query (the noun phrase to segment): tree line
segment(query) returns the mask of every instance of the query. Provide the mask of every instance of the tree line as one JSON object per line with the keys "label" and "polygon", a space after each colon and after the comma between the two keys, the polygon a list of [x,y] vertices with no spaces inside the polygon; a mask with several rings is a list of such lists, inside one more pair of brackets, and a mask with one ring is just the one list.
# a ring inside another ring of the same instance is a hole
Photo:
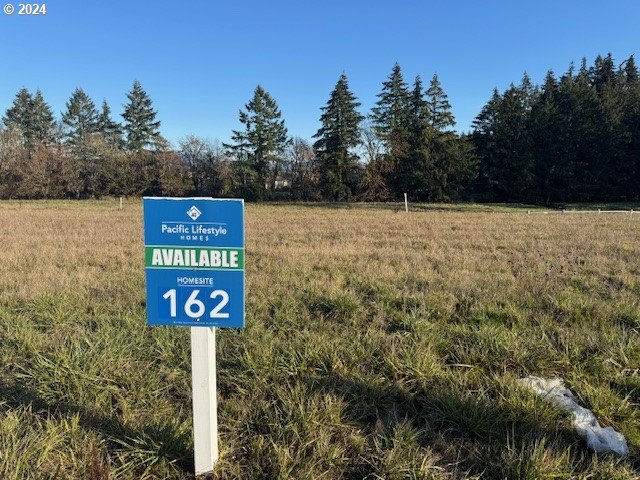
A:
{"label": "tree line", "polygon": [[523,201],[537,203],[601,201],[640,201],[640,84],[637,67],[633,55],[617,66],[609,53],[606,57],[598,56],[590,68],[584,58],[578,70],[571,64],[566,72],[558,78],[553,71],[548,71],[542,86],[534,86],[528,76],[524,76],[519,85],[511,85],[501,94],[496,90],[475,120],[471,137],[476,155],[480,160],[479,169],[474,188],[476,199],[495,201]]}
{"label": "tree line", "polygon": [[40,91],[20,90],[3,117],[0,132],[0,198],[93,198],[107,195],[238,196],[250,200],[361,201],[390,201],[402,199],[405,192],[415,201],[516,201],[548,204],[571,201],[640,201],[640,83],[633,55],[616,67],[611,54],[597,58],[590,68],[584,59],[578,71],[572,66],[558,79],[551,70],[540,87],[527,76],[501,93],[497,89],[476,118],[471,133],[457,133],[451,104],[436,74],[425,87],[419,75],[408,84],[398,63],[383,83],[374,108],[365,116],[344,74],[340,76],[320,114],[320,127],[311,141],[290,135],[276,100],[260,85],[239,114],[240,129],[233,130],[228,144],[188,135],[179,141],[176,149],[160,135],[160,123],[149,96],[137,80],[128,94],[121,121],[115,121],[105,100],[99,108],[81,88],[75,89],[58,121]]}
{"label": "tree line", "polygon": [[33,94],[24,88],[17,93],[12,104],[3,117],[0,132],[0,198],[92,198],[108,195],[172,194],[180,195],[190,191],[190,180],[182,159],[161,136],[159,130],[160,125],[150,99],[137,80],[127,95],[128,101],[122,114],[123,123],[114,121],[106,100],[99,109],[80,87],[74,91],[66,104],[66,108],[58,122],[39,90]]}

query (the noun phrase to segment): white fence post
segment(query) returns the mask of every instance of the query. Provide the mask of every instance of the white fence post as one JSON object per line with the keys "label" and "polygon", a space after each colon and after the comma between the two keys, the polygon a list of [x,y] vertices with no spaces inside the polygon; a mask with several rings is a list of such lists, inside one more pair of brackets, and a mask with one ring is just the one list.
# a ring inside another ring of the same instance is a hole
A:
{"label": "white fence post", "polygon": [[407,193],[404,193],[405,210],[406,214],[407,213],[409,212],[408,207],[408,200]]}

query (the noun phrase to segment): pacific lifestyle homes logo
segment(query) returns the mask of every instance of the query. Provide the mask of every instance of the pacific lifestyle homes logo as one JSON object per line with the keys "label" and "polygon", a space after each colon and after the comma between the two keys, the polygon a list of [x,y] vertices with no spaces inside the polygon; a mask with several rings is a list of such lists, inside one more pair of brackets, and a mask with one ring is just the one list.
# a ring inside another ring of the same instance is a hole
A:
{"label": "pacific lifestyle homes logo", "polygon": [[187,215],[194,221],[195,221],[200,217],[201,213],[201,211],[194,205],[187,211]]}

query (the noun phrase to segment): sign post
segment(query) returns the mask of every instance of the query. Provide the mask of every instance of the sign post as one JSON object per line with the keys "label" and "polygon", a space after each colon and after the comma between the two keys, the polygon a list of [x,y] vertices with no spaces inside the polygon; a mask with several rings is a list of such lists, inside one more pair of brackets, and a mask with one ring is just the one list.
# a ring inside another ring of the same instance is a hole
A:
{"label": "sign post", "polygon": [[195,475],[212,472],[218,457],[215,340],[215,328],[243,328],[245,319],[244,302],[244,200],[200,198],[145,198],[143,200],[145,238],[146,291],[147,295],[147,321],[149,325],[191,326],[191,345]]}
{"label": "sign post", "polygon": [[191,327],[192,390],[193,406],[195,474],[202,474],[212,471],[218,458],[217,417],[216,374],[215,327],[203,328]]}

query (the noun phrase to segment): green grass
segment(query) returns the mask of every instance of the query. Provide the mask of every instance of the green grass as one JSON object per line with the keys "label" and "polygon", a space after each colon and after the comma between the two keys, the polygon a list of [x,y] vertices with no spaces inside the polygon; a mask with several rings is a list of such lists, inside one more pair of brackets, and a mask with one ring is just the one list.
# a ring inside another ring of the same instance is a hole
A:
{"label": "green grass", "polygon": [[[221,458],[214,475],[226,479],[417,479],[474,478],[640,479],[640,220],[605,215],[586,222],[578,216],[499,215],[486,212],[416,212],[408,216],[379,208],[344,209],[249,205],[247,215],[247,329],[218,332],[218,385]],[[143,259],[139,203],[130,203],[119,213],[114,202],[13,202],[0,205],[3,272],[0,277],[0,479],[184,479],[193,477],[189,335],[188,329],[145,326]],[[583,405],[592,408],[602,423],[623,431],[632,450],[628,459],[593,454],[571,428],[569,416],[518,387],[515,380],[529,374],[563,377]],[[20,238],[12,231],[39,228],[37,237]]]}

